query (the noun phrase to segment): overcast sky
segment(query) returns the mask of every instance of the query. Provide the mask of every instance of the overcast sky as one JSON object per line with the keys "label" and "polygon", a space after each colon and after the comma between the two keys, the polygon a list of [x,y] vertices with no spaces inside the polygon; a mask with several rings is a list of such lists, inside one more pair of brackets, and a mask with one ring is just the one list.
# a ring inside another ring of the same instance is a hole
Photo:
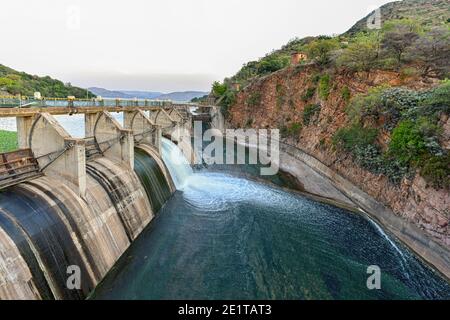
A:
{"label": "overcast sky", "polygon": [[263,56],[272,50],[280,47],[293,38],[311,35],[342,33],[373,9],[390,1],[380,0],[128,0],[13,0],[2,1],[0,17],[1,43],[0,63],[18,70],[40,75],[48,75],[82,87],[97,86],[112,89],[129,89],[159,91],[200,90],[209,90],[211,82],[234,74],[245,63]]}

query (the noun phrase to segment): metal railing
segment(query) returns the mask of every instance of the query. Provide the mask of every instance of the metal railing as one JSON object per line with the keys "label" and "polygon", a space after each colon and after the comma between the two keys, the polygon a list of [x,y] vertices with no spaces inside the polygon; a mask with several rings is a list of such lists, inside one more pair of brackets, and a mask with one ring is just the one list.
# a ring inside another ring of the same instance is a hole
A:
{"label": "metal railing", "polygon": [[80,107],[95,106],[99,107],[103,106],[114,107],[125,107],[129,106],[144,107],[149,107],[153,106],[160,107],[170,106],[174,103],[170,100],[131,99],[119,99],[105,98],[99,99],[95,98],[91,99],[80,99],[58,98],[54,98],[44,97],[40,99],[37,99],[33,97],[21,96],[0,96],[0,108],[9,108],[16,107],[20,108],[33,107]]}

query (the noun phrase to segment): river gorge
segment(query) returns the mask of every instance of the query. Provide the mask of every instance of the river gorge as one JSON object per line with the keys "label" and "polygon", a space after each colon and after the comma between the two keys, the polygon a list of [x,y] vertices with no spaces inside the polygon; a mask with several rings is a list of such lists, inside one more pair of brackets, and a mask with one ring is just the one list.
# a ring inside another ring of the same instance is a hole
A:
{"label": "river gorge", "polygon": [[[175,179],[184,182],[179,185],[179,189],[160,211],[154,221],[131,246],[91,296],[92,299],[422,299],[450,299],[450,288],[449,284],[417,258],[414,254],[385,232],[375,222],[360,215],[330,205],[317,202],[273,184],[254,181],[224,172],[201,169],[188,175],[189,169],[187,164],[174,166],[169,163],[168,167]],[[367,290],[367,267],[371,265],[378,265],[382,271],[382,290]],[[165,156],[165,162],[180,162]],[[166,153],[176,146],[167,144]]]}
{"label": "river gorge", "polygon": [[[141,144],[134,149],[134,175],[103,158],[87,162],[88,192],[84,200],[91,205],[86,209],[70,191],[53,184],[51,179],[44,177],[0,193],[0,228],[3,245],[16,249],[24,261],[5,259],[10,265],[1,266],[2,277],[18,284],[24,276],[30,288],[11,288],[2,293],[7,297],[54,299],[238,299],[450,299],[450,285],[442,275],[367,215],[310,194],[292,190],[291,180],[280,174],[263,181],[256,177],[257,166],[198,165],[193,169],[177,145],[163,137],[160,155],[150,147]],[[81,290],[68,290],[65,286],[66,268],[71,265],[81,266]],[[381,272],[381,289],[370,290],[367,284],[370,266],[377,266]],[[309,182],[319,192],[336,193],[336,198],[343,197],[331,186],[318,185],[311,174]],[[74,119],[66,128],[73,136],[83,136],[83,129]],[[28,266],[30,275],[25,275],[24,266]],[[119,113],[116,118],[123,121]]]}

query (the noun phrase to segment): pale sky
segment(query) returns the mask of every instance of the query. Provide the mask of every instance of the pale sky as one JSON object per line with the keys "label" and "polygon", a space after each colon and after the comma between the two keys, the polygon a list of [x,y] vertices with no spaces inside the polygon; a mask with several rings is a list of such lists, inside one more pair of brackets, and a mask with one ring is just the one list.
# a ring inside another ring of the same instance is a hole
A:
{"label": "pale sky", "polygon": [[128,89],[156,91],[209,90],[211,82],[235,74],[245,62],[258,59],[274,49],[278,49],[292,38],[345,32],[358,20],[375,8],[390,1],[382,0],[201,0],[41,0],[4,0],[1,5],[0,22],[1,38],[0,63],[18,70],[33,74],[50,76],[83,87],[96,86],[112,89]]}

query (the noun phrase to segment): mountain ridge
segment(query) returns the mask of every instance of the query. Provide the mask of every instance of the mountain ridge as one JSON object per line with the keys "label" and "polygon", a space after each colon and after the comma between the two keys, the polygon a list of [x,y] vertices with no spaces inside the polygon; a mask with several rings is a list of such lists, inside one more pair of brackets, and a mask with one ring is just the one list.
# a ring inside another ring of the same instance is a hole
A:
{"label": "mountain ridge", "polygon": [[107,98],[111,98],[132,99],[136,98],[141,99],[147,99],[168,100],[184,102],[190,101],[194,98],[199,98],[205,96],[210,92],[196,91],[185,91],[165,93],[159,92],[148,91],[126,90],[109,90],[104,88],[96,87],[90,87],[89,90],[95,94],[102,97]]}
{"label": "mountain ridge", "polygon": [[35,92],[40,92],[43,97],[65,98],[68,96],[74,96],[77,98],[90,98],[94,97],[93,93],[83,88],[73,86],[69,83],[64,83],[60,80],[54,79],[49,76],[43,76],[32,75],[25,72],[18,71],[6,66],[0,64],[0,92],[3,94],[14,95],[33,96]]}

